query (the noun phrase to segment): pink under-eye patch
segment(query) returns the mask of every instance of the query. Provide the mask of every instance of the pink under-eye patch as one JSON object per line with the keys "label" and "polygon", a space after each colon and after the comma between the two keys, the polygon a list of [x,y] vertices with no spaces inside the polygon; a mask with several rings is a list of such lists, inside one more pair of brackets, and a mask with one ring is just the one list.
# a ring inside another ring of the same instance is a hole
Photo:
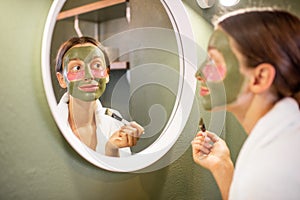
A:
{"label": "pink under-eye patch", "polygon": [[208,81],[213,82],[222,81],[224,79],[226,74],[226,70],[225,66],[219,65],[215,65],[214,62],[208,62],[204,67],[202,71],[204,76],[207,82]]}
{"label": "pink under-eye patch", "polygon": [[83,70],[76,72],[69,72],[67,73],[67,77],[69,81],[73,81],[83,79],[85,75],[85,71]]}
{"label": "pink under-eye patch", "polygon": [[96,78],[103,78],[107,77],[107,70],[106,69],[102,70],[97,69],[93,69],[92,72],[93,76]]}

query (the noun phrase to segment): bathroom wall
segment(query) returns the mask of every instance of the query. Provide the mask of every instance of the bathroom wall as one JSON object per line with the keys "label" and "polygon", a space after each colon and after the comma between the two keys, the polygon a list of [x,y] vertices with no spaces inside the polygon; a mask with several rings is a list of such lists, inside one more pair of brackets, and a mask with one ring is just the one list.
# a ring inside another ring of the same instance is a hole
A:
{"label": "bathroom wall", "polygon": [[[78,155],[65,140],[57,127],[49,109],[44,91],[41,73],[41,44],[44,25],[52,0],[11,0],[7,1],[1,0],[0,13],[1,36],[0,79],[1,90],[0,101],[1,106],[0,133],[0,168],[0,199],[7,200],[19,199],[26,200],[39,199],[74,200],[89,199],[146,199],[220,199],[220,193],[213,178],[209,172],[193,163],[191,155],[191,148],[187,147],[184,154],[171,164],[162,169],[146,173],[113,173],[93,166]],[[240,127],[232,116],[228,114],[224,134],[233,152],[232,156],[234,160],[242,142],[244,135]],[[195,135],[198,121],[200,114],[198,110],[198,102],[195,101],[190,119],[177,143],[171,152],[176,155],[176,149],[181,143],[189,140]],[[285,1],[291,2],[293,11],[298,12],[299,1]],[[154,0],[145,0],[149,4]],[[233,138],[241,138],[237,141]]]}

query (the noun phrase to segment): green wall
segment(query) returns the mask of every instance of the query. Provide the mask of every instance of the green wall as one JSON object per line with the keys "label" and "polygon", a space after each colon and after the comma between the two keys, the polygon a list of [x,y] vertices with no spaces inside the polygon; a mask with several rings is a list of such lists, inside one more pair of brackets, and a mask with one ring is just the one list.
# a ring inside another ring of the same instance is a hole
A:
{"label": "green wall", "polygon": [[[89,199],[192,199],[220,199],[220,195],[216,185],[210,173],[193,163],[190,148],[176,161],[163,169],[152,172],[139,174],[129,173],[113,173],[94,167],[78,155],[69,145],[62,136],[53,119],[46,99],[41,76],[41,45],[43,29],[47,14],[52,2],[48,0],[1,0],[0,12],[1,38],[0,36],[1,52],[0,60],[1,64],[0,83],[1,91],[0,102],[1,106],[0,133],[0,168],[0,200],[13,199],[31,200],[36,199],[74,200]],[[226,139],[229,143],[230,148],[234,150],[234,160],[241,145],[241,140],[235,142],[234,138],[241,138],[239,131],[233,132],[227,130],[241,130],[234,119],[229,114],[227,121]],[[195,101],[194,110],[186,127],[171,153],[176,153],[176,148],[180,142],[190,140],[194,135],[199,116],[197,101]]]}

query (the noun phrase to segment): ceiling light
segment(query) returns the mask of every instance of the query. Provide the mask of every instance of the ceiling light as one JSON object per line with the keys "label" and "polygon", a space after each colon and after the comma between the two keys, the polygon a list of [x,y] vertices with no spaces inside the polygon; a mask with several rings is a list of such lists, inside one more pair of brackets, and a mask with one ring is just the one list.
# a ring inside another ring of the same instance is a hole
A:
{"label": "ceiling light", "polygon": [[237,5],[235,4],[239,3],[239,0],[219,0],[220,4],[227,7]]}

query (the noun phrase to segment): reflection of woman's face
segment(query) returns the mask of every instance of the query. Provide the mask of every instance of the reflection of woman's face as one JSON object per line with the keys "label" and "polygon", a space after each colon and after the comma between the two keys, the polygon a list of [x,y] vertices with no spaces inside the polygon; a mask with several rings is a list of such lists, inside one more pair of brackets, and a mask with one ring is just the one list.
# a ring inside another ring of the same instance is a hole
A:
{"label": "reflection of woman's face", "polygon": [[104,54],[102,52],[99,48],[91,44],[87,45],[78,45],[73,47],[67,51],[63,58],[63,75],[66,82],[69,94],[75,98],[80,99],[84,101],[92,101],[98,99],[102,95],[105,90],[106,86],[107,71]]}
{"label": "reflection of woman's face", "polygon": [[224,106],[236,100],[239,93],[241,89],[244,77],[240,74],[238,61],[232,50],[229,42],[229,38],[226,33],[219,29],[216,29],[213,33],[210,39],[208,49],[208,57],[207,61],[202,64],[196,74],[197,79],[200,80],[200,92],[201,102],[203,106],[206,110],[210,110],[213,108],[220,106]]}

